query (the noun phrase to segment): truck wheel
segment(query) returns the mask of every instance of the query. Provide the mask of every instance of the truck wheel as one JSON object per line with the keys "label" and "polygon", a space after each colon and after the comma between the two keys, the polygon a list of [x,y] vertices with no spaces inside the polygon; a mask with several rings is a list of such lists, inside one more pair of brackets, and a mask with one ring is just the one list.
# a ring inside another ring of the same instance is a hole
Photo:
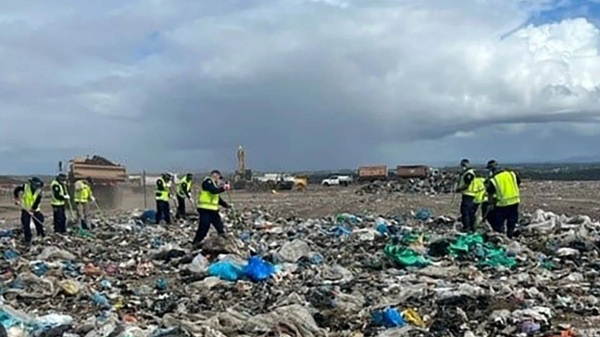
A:
{"label": "truck wheel", "polygon": [[324,186],[328,187],[331,185],[327,182],[323,184],[325,185]]}

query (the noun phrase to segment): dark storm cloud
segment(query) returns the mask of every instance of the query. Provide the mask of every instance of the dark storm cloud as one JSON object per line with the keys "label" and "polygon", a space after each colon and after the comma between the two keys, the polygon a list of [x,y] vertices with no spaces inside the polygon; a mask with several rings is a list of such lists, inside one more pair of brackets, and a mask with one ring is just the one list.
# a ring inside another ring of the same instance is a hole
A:
{"label": "dark storm cloud", "polygon": [[[505,132],[503,126],[523,125],[512,139],[534,139],[545,130],[538,125],[565,123],[564,133],[581,131],[571,123],[596,123],[599,108],[597,86],[600,69],[596,47],[598,31],[584,21],[566,22],[546,29],[526,28],[499,42],[499,36],[510,27],[516,27],[545,1],[529,1],[527,12],[519,8],[520,1],[499,2],[393,1],[294,0],[290,1],[106,1],[92,4],[59,0],[23,2],[5,1],[0,7],[0,108],[4,122],[0,127],[1,152],[6,162],[5,170],[34,172],[54,167],[57,160],[78,155],[99,153],[138,169],[191,168],[234,167],[236,146],[246,145],[253,168],[276,169],[331,168],[381,162],[422,160],[424,151],[444,148],[434,155],[442,160],[461,155],[470,133],[485,140],[480,153],[496,145],[498,154],[506,151],[499,141]],[[584,137],[561,138],[561,149],[571,149],[571,139],[585,140],[595,136],[589,129]],[[548,140],[520,148],[538,154]],[[550,47],[539,49],[540,40]]]}

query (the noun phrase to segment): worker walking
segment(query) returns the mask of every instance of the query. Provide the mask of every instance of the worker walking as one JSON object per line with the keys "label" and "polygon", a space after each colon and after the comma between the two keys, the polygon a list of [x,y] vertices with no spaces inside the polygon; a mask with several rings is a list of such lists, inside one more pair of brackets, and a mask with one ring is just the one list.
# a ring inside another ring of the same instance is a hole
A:
{"label": "worker walking", "polygon": [[193,204],[192,196],[191,195],[193,180],[193,176],[191,173],[187,173],[178,183],[177,196],[177,201],[178,205],[176,217],[178,219],[186,219],[186,199],[189,200]]}
{"label": "worker walking", "polygon": [[199,216],[199,223],[193,242],[194,245],[199,245],[207,235],[212,223],[219,235],[225,235],[223,224],[219,212],[219,206],[226,208],[231,208],[220,196],[221,193],[230,190],[230,185],[227,183],[220,187],[222,177],[218,170],[213,170],[210,176],[206,177],[202,183],[197,205]]}
{"label": "worker walking", "polygon": [[92,186],[93,182],[91,177],[88,177],[84,180],[80,180],[76,181],[75,186],[75,194],[74,199],[76,206],[77,217],[82,229],[89,230],[91,226],[88,221],[89,219],[89,203],[96,201],[92,191]]}
{"label": "worker walking", "polygon": [[44,217],[40,209],[40,205],[42,198],[42,189],[44,185],[42,181],[37,177],[33,177],[23,184],[15,188],[13,192],[16,204],[21,206],[21,222],[24,234],[24,243],[28,245],[32,243],[32,236],[30,224],[33,219],[37,235],[41,237],[45,236],[43,224],[44,222]]}
{"label": "worker walking", "polygon": [[171,185],[171,175],[167,173],[163,173],[156,181],[155,197],[156,203],[156,224],[159,224],[161,220],[164,220],[166,224],[171,224],[170,211],[170,206],[169,202],[171,197],[170,189]]}
{"label": "worker walking", "polygon": [[475,181],[476,176],[474,169],[471,168],[470,163],[468,159],[463,159],[460,164],[461,170],[461,174],[457,185],[456,192],[462,194],[460,209],[461,217],[463,225],[463,229],[467,231],[475,231],[476,213],[477,210],[475,202],[475,198],[478,193],[477,187]]}
{"label": "worker walking", "polygon": [[52,192],[51,203],[53,210],[53,221],[54,229],[55,233],[65,234],[67,230],[66,227],[66,220],[65,204],[69,201],[70,197],[68,193],[67,189],[65,185],[67,176],[61,172],[51,183],[51,188]]}
{"label": "worker walking", "polygon": [[497,232],[504,233],[506,225],[506,233],[507,237],[512,238],[519,218],[520,192],[520,186],[521,180],[515,172],[506,169],[501,170],[495,160],[490,160],[487,164],[487,169],[492,173],[486,188],[488,195],[493,197],[490,198],[490,204],[494,209],[494,215],[492,219],[492,228]]}

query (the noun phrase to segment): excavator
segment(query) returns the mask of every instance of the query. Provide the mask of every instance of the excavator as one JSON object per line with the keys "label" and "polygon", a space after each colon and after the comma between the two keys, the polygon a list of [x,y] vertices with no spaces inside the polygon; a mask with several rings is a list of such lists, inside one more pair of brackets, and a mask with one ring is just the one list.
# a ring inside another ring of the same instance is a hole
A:
{"label": "excavator", "polygon": [[233,187],[235,189],[246,189],[254,191],[264,191],[289,190],[294,189],[302,191],[307,187],[308,182],[306,177],[295,177],[291,183],[287,181],[270,182],[263,182],[253,179],[253,174],[251,169],[246,169],[246,156],[245,149],[240,145],[237,150],[237,158],[238,166],[234,176]]}

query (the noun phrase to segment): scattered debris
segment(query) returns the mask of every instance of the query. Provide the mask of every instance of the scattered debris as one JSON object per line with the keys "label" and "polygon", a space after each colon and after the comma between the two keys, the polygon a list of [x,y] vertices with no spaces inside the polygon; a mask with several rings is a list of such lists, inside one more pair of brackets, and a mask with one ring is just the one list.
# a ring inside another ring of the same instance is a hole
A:
{"label": "scattered debris", "polygon": [[137,215],[115,213],[105,221],[100,221],[92,236],[73,231],[67,237],[51,236],[28,248],[19,244],[19,229],[2,233],[0,325],[8,336],[262,336],[266,335],[295,336],[513,336],[531,334],[561,335],[573,327],[563,325],[576,317],[587,319],[600,313],[600,290],[595,281],[600,270],[597,260],[600,237],[600,224],[585,216],[569,217],[539,210],[522,218],[515,241],[481,228],[479,233],[459,233],[452,221],[437,219],[429,209],[417,209],[392,217],[344,213],[319,219],[273,218],[270,214],[256,208],[240,212],[231,211],[224,215],[228,229],[227,237],[210,236],[199,252],[190,243],[196,227],[184,222],[170,226],[144,224]]}
{"label": "scattered debris", "polygon": [[401,179],[389,181],[378,181],[360,186],[356,191],[357,194],[374,194],[400,192],[403,193],[412,193],[431,194],[450,193],[452,192],[459,176],[453,172],[443,172],[436,175],[432,175],[427,178],[423,178]]}

